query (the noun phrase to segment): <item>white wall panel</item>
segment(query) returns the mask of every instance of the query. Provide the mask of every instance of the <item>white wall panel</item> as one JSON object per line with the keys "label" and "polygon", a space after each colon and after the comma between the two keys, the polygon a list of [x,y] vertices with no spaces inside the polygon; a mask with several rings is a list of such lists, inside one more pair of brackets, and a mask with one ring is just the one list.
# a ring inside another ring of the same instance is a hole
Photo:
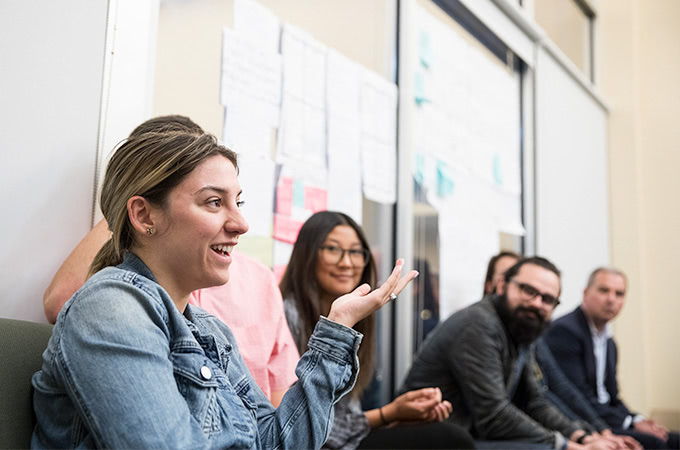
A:
{"label": "white wall panel", "polygon": [[550,53],[541,48],[537,54],[535,123],[536,129],[536,157],[535,161],[536,179],[536,252],[552,260],[562,271],[563,289],[562,302],[555,315],[561,315],[570,311],[580,303],[588,274],[597,266],[608,264],[610,259],[608,175],[607,162],[607,112],[603,105],[559,64]]}
{"label": "white wall panel", "polygon": [[0,114],[0,203],[2,210],[0,225],[0,284],[2,288],[0,316],[45,322],[42,305],[43,292],[62,261],[90,227],[93,201],[95,164],[104,60],[108,0],[64,0],[57,2],[38,0],[5,0],[0,3]]}

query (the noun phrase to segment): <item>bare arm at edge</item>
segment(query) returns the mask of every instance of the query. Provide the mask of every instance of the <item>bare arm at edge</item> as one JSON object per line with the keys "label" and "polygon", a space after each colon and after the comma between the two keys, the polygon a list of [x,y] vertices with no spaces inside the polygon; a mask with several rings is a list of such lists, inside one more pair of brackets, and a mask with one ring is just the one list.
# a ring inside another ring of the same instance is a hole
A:
{"label": "bare arm at edge", "polygon": [[60,267],[43,295],[43,301],[45,316],[50,323],[55,323],[58,314],[65,303],[86,281],[89,268],[97,253],[111,236],[106,220],[101,220],[77,245]]}

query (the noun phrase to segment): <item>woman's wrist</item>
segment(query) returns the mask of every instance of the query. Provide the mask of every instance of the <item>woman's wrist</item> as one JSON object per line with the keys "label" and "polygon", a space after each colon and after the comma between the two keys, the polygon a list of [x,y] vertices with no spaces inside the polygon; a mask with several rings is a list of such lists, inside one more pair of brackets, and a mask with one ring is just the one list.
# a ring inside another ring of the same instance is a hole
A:
{"label": "woman's wrist", "polygon": [[384,426],[388,424],[388,423],[384,415],[382,407],[379,407],[379,414],[381,421],[381,426]]}
{"label": "woman's wrist", "polygon": [[382,419],[384,419],[386,425],[396,420],[394,406],[394,402],[390,402],[380,408],[381,416]]}

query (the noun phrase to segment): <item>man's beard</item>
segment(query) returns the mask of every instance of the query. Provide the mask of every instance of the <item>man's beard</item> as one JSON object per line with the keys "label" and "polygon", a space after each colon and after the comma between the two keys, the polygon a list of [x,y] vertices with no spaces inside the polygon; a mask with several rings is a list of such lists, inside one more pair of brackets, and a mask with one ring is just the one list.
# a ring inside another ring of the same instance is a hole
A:
{"label": "man's beard", "polygon": [[546,319],[544,311],[530,306],[517,306],[514,310],[510,310],[506,295],[500,295],[501,305],[501,317],[506,326],[511,337],[517,344],[529,344],[535,341],[549,324],[551,322]]}

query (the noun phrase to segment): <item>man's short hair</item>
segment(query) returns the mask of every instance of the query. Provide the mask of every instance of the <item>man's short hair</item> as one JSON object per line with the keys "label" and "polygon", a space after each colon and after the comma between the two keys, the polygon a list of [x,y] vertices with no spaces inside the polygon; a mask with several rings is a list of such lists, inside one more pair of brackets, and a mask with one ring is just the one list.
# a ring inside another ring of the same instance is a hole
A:
{"label": "man's short hair", "polygon": [[[539,256],[533,256],[520,259],[516,264],[512,266],[505,272],[504,279],[507,285],[513,277],[517,275],[522,266],[526,264],[533,264],[548,270],[556,274],[559,279],[561,279],[561,274],[558,268],[551,262],[547,259]],[[560,290],[561,292],[561,285]]]}
{"label": "man's short hair", "polygon": [[599,267],[592,271],[588,278],[586,289],[590,288],[594,283],[596,278],[599,273],[605,273],[617,275],[621,276],[624,280],[625,285],[627,286],[628,282],[626,275],[618,269],[611,267],[607,267],[601,266],[603,267]]}
{"label": "man's short hair", "polygon": [[[486,290],[487,283],[491,283],[493,280],[493,276],[495,272],[496,265],[499,260],[504,257],[511,257],[520,260],[520,255],[512,251],[505,250],[492,257],[489,261],[488,265],[485,279],[484,284],[484,289]],[[486,292],[483,293],[486,295]]]}

